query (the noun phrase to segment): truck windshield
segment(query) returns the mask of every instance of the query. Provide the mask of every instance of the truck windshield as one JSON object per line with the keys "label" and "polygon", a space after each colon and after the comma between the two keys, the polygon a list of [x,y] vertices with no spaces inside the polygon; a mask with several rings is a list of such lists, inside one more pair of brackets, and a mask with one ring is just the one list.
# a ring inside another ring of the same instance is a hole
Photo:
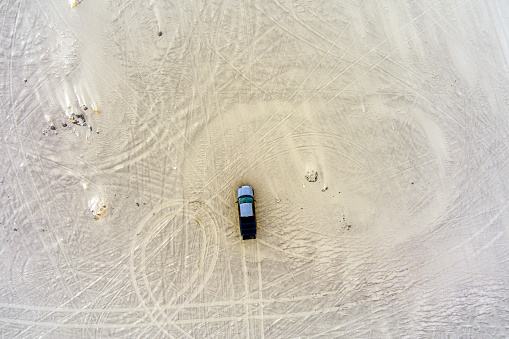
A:
{"label": "truck windshield", "polygon": [[243,197],[239,198],[239,204],[247,203],[251,203],[253,202],[253,198],[251,197]]}

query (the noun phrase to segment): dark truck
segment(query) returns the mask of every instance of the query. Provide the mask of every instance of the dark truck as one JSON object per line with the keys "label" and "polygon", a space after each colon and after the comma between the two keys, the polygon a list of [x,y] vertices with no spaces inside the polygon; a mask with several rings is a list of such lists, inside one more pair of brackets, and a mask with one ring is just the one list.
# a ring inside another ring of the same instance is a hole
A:
{"label": "dark truck", "polygon": [[241,235],[243,240],[252,239],[256,239],[256,226],[254,193],[252,186],[243,185],[238,188],[237,200],[239,212],[239,218]]}

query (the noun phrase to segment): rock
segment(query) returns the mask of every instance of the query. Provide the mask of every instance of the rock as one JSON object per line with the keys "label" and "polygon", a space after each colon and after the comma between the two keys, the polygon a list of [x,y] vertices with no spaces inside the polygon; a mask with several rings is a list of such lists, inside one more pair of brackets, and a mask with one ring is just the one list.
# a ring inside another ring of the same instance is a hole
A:
{"label": "rock", "polygon": [[310,182],[316,182],[318,177],[318,173],[316,171],[310,170],[311,171],[307,171],[305,175],[306,180]]}

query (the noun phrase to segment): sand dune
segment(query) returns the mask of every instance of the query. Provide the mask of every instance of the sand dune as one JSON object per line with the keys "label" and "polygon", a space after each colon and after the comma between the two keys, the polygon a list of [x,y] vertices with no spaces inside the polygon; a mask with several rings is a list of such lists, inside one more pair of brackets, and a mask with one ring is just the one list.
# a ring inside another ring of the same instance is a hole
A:
{"label": "sand dune", "polygon": [[[478,337],[506,337],[509,333],[509,220],[508,117],[509,4],[503,1],[249,1],[117,1],[12,1],[0,2],[0,74],[0,230],[0,337],[10,338],[187,338]],[[236,188],[244,183],[255,187],[258,239],[241,241],[236,203]],[[309,171],[317,173],[316,181],[305,180]]]}

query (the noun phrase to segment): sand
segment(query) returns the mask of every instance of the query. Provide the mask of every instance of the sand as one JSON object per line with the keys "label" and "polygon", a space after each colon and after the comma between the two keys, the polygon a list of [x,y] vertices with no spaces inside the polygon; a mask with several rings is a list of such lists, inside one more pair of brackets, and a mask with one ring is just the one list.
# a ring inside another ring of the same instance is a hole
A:
{"label": "sand", "polygon": [[[130,1],[1,1],[0,60],[0,338],[178,338],[487,337],[509,336],[509,139],[509,3],[502,1],[445,0],[439,1]],[[244,183],[255,189],[258,239],[241,241],[235,192]],[[308,173],[317,173],[316,182],[305,179]]]}

